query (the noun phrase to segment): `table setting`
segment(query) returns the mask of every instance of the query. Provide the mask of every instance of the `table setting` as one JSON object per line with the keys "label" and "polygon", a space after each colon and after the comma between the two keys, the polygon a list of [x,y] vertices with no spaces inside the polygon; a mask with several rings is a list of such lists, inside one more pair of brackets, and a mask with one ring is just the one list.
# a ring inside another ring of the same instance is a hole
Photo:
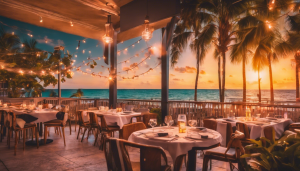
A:
{"label": "table setting", "polygon": [[252,139],[256,139],[262,137],[264,137],[264,133],[263,131],[264,127],[270,126],[274,127],[275,130],[276,138],[280,138],[283,133],[284,132],[286,127],[293,122],[291,119],[287,118],[287,114],[284,114],[284,117],[282,118],[267,117],[263,118],[259,117],[261,116],[260,114],[252,115],[252,117],[250,113],[246,113],[246,117],[236,117],[220,118],[215,120],[218,122],[228,122],[232,124],[232,126],[236,126],[237,121],[238,122],[246,123],[250,131],[250,138]]}
{"label": "table setting", "polygon": [[108,126],[119,126],[121,130],[122,128],[125,124],[131,123],[130,122],[132,117],[136,116],[140,116],[141,114],[140,112],[128,111],[123,111],[122,108],[110,109],[108,109],[108,107],[101,106],[97,109],[99,110],[83,110],[82,112],[83,120],[85,121],[89,121],[89,115],[86,113],[90,112],[94,113],[96,115],[102,115],[104,116]]}
{"label": "table setting", "polygon": [[[189,120],[188,124],[191,126],[186,126],[184,121],[184,116],[178,116],[178,120],[179,122],[178,126],[172,126],[169,122],[165,122],[167,126],[154,127],[158,124],[156,119],[150,119],[149,124],[152,128],[138,131],[132,133],[127,141],[149,145],[159,146],[163,148],[164,150],[168,151],[174,162],[179,155],[186,154],[194,147],[209,147],[219,143],[223,140],[221,134],[216,131],[202,127],[194,127],[198,124],[196,120]],[[166,118],[165,121],[169,121]]]}

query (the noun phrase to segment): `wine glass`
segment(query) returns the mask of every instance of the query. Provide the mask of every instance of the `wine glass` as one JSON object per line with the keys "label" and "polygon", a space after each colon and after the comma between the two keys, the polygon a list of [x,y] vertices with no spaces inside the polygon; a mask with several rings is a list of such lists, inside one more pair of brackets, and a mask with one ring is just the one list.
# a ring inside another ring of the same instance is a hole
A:
{"label": "wine glass", "polygon": [[169,127],[173,125],[174,124],[174,120],[172,119],[170,120],[169,121]]}
{"label": "wine glass", "polygon": [[[157,119],[150,119],[149,122],[149,124],[152,128],[156,126],[157,124]],[[153,131],[154,133],[154,128]]]}
{"label": "wine glass", "polygon": [[165,116],[164,120],[165,124],[169,127],[169,121],[173,119],[172,118],[169,114],[168,116]]}
{"label": "wine glass", "polygon": [[188,122],[189,126],[194,127],[198,126],[197,125],[197,120],[189,120]]}

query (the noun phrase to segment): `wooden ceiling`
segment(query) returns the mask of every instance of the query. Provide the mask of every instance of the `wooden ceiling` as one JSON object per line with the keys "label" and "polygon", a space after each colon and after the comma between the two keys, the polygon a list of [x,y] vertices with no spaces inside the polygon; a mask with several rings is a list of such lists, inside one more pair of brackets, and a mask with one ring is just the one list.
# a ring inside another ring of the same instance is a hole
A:
{"label": "wooden ceiling", "polygon": [[[105,34],[105,29],[104,25],[107,21],[107,15],[111,13],[113,26],[118,31],[120,31],[120,8],[125,5],[133,1],[134,0],[0,0],[0,15],[8,18],[51,29],[88,38],[101,40],[103,35]],[[118,42],[128,40],[141,35],[143,28],[141,22],[141,25],[130,30],[127,30],[118,34]],[[155,22],[151,23],[151,25],[155,30],[165,26],[170,21],[171,17],[167,17]],[[44,20],[41,24],[40,17]],[[73,26],[70,25],[72,21]]]}

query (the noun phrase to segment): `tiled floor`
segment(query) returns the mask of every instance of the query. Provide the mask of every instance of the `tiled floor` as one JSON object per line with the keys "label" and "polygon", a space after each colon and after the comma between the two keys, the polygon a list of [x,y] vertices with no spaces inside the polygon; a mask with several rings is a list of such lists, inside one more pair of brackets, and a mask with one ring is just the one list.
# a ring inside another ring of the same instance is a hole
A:
{"label": "tiled floor", "polygon": [[[7,170],[12,171],[16,171],[23,170],[21,171],[41,170],[45,171],[49,170],[54,171],[67,170],[65,171],[74,170],[83,170],[85,171],[90,170],[107,171],[105,157],[103,151],[99,150],[99,145],[93,146],[95,136],[91,135],[88,140],[84,138],[83,143],[76,139],[77,134],[78,133],[74,131],[74,127],[72,127],[72,136],[70,133],[69,129],[65,129],[66,137],[66,146],[64,146],[63,139],[58,135],[54,133],[54,129],[52,127],[50,133],[50,138],[54,140],[51,144],[40,146],[38,150],[35,146],[26,146],[24,152],[23,149],[22,141],[21,139],[18,145],[17,155],[14,157],[14,140],[11,141],[11,147],[9,150],[6,144],[6,137],[0,144],[0,171],[4,171]],[[213,171],[222,171],[229,170],[229,164],[223,162],[213,161],[212,168]],[[197,170],[202,170],[202,159],[200,156],[197,160]],[[138,156],[138,151],[132,150],[131,152],[133,156]],[[169,163],[172,163],[172,159],[168,157]],[[185,166],[183,166],[182,170],[185,170]]]}

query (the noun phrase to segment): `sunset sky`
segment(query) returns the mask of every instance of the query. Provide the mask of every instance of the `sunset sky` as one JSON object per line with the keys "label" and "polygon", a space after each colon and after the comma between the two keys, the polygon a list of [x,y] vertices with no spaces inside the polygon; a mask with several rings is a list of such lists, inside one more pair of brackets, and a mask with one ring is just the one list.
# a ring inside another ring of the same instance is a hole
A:
{"label": "sunset sky", "polygon": [[[58,45],[64,46],[72,54],[77,55],[76,61],[75,65],[79,65],[83,60],[87,61],[87,57],[103,57],[103,44],[99,41],[102,35],[99,35],[98,40],[90,39],[40,27],[2,17],[0,17],[0,21],[9,26],[0,24],[7,32],[13,32],[21,37],[21,41],[31,38],[26,34],[31,32],[33,36],[39,43],[38,48],[52,52],[54,47]],[[196,61],[195,56],[187,47],[175,67],[170,67],[170,89],[194,89],[196,71]],[[274,89],[295,89],[295,68],[291,66],[291,60],[294,56],[289,56],[272,65],[273,69]],[[213,46],[206,56],[201,66],[201,70],[199,80],[198,89],[218,89],[217,61],[213,57]],[[160,89],[161,78],[160,75],[160,66],[148,74],[132,80],[124,80],[118,77],[118,89]],[[108,89],[108,79],[90,76],[74,71],[75,75],[62,84],[62,89],[75,89],[79,88],[86,89]],[[159,61],[161,40],[161,30],[157,30],[153,33],[153,37],[147,44],[155,47],[155,53],[151,58],[147,60],[146,64],[139,65],[138,69],[133,71],[120,73],[120,77],[130,77],[144,72],[157,65]],[[226,70],[226,89],[242,89],[242,64],[231,64],[227,57]],[[127,51],[122,51],[118,58],[118,62],[126,60],[147,47],[146,43],[142,40],[141,42],[133,47],[129,47]],[[246,67],[247,77],[247,89],[258,89],[257,78],[257,72],[254,72],[251,67],[251,61],[249,61]],[[261,73],[262,80],[261,85],[262,89],[269,89],[269,77],[268,68],[265,68]],[[121,71],[135,62],[139,63],[145,56],[142,52],[139,56],[132,59],[127,63],[118,65],[118,71]],[[107,76],[108,70],[99,65],[107,66],[102,59],[99,61],[97,60],[98,65],[95,69],[91,69],[90,73],[94,72],[97,73],[102,72],[102,75]],[[130,45],[140,39],[140,37],[126,41],[122,44],[118,44],[118,50],[122,50]],[[87,43],[81,43],[79,50],[75,50],[79,41],[85,39]],[[57,88],[52,86],[46,88]],[[15,25],[18,29],[13,28]],[[81,52],[85,49],[85,53]],[[86,71],[86,68],[81,69]],[[229,53],[226,55],[229,57]]]}

